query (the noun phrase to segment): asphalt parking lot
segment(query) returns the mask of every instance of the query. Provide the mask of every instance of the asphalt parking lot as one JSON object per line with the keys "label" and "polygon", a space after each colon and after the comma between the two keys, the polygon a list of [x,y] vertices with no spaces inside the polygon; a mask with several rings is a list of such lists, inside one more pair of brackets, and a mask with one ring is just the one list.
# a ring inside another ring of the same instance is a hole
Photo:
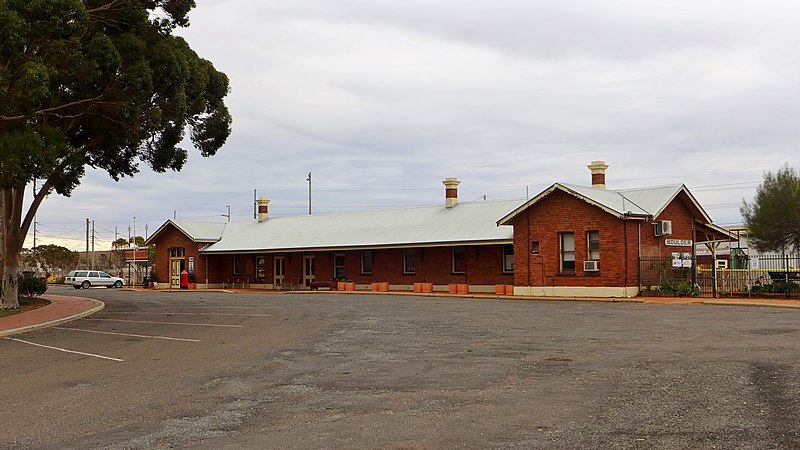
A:
{"label": "asphalt parking lot", "polygon": [[56,294],[89,296],[106,302],[107,309],[86,319],[0,341],[0,398],[5,432],[0,435],[0,447],[117,448],[189,447],[219,448],[800,448],[800,310],[769,308],[569,302],[538,302],[341,294],[241,294],[198,292],[136,292],[100,289],[65,290]]}

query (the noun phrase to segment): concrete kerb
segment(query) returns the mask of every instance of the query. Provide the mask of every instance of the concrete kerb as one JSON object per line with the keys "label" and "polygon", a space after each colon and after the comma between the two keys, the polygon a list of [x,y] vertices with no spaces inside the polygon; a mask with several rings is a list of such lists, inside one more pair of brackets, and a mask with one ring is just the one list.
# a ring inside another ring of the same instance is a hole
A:
{"label": "concrete kerb", "polygon": [[566,301],[622,303],[663,304],[691,305],[732,306],[757,306],[761,307],[800,308],[800,301],[788,302],[778,302],[766,299],[762,301],[754,300],[741,301],[720,299],[706,299],[691,297],[634,297],[628,298],[606,297],[546,297],[524,296],[512,296],[489,294],[453,294],[440,292],[424,293],[401,291],[380,292],[372,291],[339,291],[335,290],[317,291],[286,291],[287,294],[317,294],[386,295],[394,295],[424,297],[509,300],[526,301],[553,301],[557,302]]}
{"label": "concrete kerb", "polygon": [[633,297],[629,298],[607,297],[547,297],[498,295],[489,293],[453,294],[444,292],[422,293],[407,291],[391,291],[387,292],[360,290],[356,291],[321,290],[316,291],[304,290],[292,290],[288,291],[278,290],[244,289],[199,289],[195,290],[167,289],[157,289],[159,290],[130,288],[128,290],[136,292],[213,292],[236,293],[271,294],[306,294],[323,295],[330,294],[363,295],[393,295],[441,298],[489,299],[526,301],[551,301],[556,302],[569,301],[592,302],[622,303],[664,304],[725,306],[748,306],[794,308],[800,308],[800,301],[788,302],[778,302],[768,299],[760,300],[746,300],[742,301],[719,299],[706,299],[690,297]]}
{"label": "concrete kerb", "polygon": [[[82,298],[82,300],[87,300],[95,303],[95,306],[87,310],[81,311],[67,316],[61,317],[47,321],[23,326],[6,330],[0,330],[0,337],[5,337],[37,330],[51,327],[83,318],[93,314],[102,310],[105,308],[105,303],[101,301],[93,299],[86,299]],[[42,309],[57,307],[51,299],[51,304],[46,306]],[[48,299],[48,296],[43,296],[43,298]]]}

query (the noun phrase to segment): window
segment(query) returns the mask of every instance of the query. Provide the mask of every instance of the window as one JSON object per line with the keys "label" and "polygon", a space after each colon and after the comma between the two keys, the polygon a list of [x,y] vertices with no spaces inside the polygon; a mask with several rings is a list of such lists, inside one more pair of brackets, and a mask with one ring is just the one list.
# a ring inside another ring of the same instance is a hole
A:
{"label": "window", "polygon": [[337,279],[342,279],[346,278],[345,269],[345,253],[336,253],[334,256],[334,277]]}
{"label": "window", "polygon": [[373,258],[373,250],[363,250],[361,253],[361,274],[372,274]]}
{"label": "window", "polygon": [[241,274],[242,272],[241,259],[241,255],[233,255],[233,274]]}
{"label": "window", "polygon": [[575,272],[575,256],[574,233],[560,233],[560,261],[561,265],[560,268],[561,272]]}
{"label": "window", "polygon": [[503,247],[503,272],[514,272],[514,244],[504,244]]}
{"label": "window", "polygon": [[600,240],[599,231],[588,231],[587,234],[587,259],[591,261],[600,261]]}
{"label": "window", "polygon": [[466,252],[465,247],[461,246],[457,246],[452,248],[452,273],[465,273],[466,269]]}
{"label": "window", "polygon": [[532,241],[531,244],[531,253],[534,254],[539,254],[540,250],[539,241]]}
{"label": "window", "polygon": [[183,248],[171,248],[170,251],[170,257],[174,258],[183,257],[185,256],[185,249]]}
{"label": "window", "polygon": [[403,262],[403,272],[406,274],[412,274],[416,273],[415,258],[416,254],[415,249],[404,249]]}

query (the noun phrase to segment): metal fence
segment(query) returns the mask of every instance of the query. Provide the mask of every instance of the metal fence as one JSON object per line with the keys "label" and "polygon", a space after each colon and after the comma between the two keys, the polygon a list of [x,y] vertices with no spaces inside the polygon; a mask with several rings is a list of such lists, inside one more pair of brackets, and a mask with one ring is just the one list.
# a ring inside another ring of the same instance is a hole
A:
{"label": "metal fence", "polygon": [[741,297],[767,298],[771,297],[800,299],[800,255],[789,255],[767,254],[748,257],[718,258],[707,264],[698,264],[694,256],[688,254],[682,258],[670,257],[643,257],[639,259],[640,277],[639,282],[642,296],[654,296]]}

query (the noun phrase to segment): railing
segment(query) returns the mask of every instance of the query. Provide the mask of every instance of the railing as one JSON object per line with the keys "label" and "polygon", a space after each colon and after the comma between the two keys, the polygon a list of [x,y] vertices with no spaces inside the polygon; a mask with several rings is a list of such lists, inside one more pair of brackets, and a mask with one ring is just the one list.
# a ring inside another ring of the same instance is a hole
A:
{"label": "railing", "polygon": [[[732,262],[727,259],[718,259],[710,264],[696,265],[694,258],[690,261],[682,261],[679,268],[672,257],[644,257],[639,260],[640,268],[640,288],[643,295],[689,295],[703,297],[761,297],[800,298],[800,255],[786,255],[766,254],[742,258],[738,257]],[[713,264],[717,264],[716,270]]]}

